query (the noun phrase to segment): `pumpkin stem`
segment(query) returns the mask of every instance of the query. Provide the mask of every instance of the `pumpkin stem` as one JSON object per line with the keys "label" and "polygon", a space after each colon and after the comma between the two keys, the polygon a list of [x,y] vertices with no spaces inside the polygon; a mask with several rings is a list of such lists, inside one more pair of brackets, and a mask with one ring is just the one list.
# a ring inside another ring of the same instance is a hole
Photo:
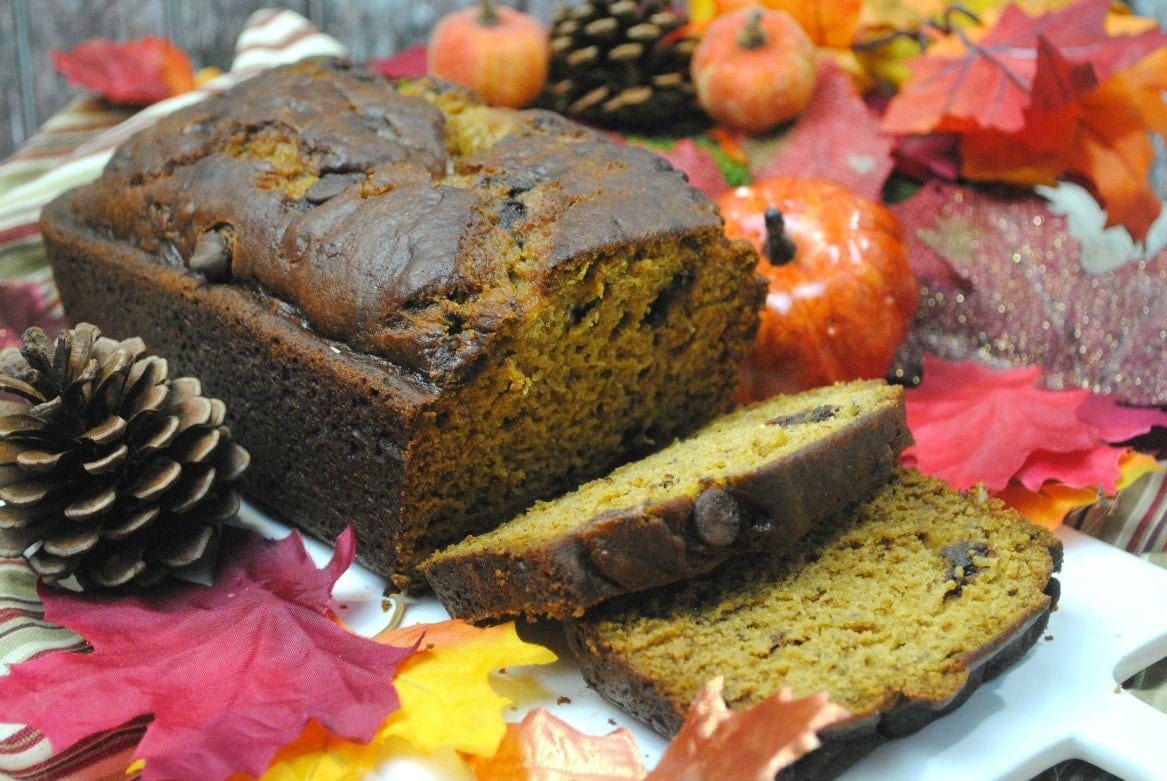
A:
{"label": "pumpkin stem", "polygon": [[767,36],[761,25],[763,11],[761,7],[754,7],[748,15],[745,26],[741,29],[737,37],[737,45],[744,50],[751,50],[763,47],[767,42]]}
{"label": "pumpkin stem", "polygon": [[479,23],[484,26],[494,26],[500,23],[500,18],[495,8],[493,0],[480,0],[480,11],[478,19]]}
{"label": "pumpkin stem", "polygon": [[777,266],[785,265],[793,260],[797,249],[793,241],[786,235],[784,218],[781,212],[775,207],[771,206],[766,209],[764,216],[766,234],[764,243],[765,255],[771,264]]}

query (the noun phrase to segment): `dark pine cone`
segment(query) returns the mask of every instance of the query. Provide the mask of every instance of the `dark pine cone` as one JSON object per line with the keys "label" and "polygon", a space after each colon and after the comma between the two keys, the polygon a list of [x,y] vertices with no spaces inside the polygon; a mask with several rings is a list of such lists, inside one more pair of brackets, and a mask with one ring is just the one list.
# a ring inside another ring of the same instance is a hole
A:
{"label": "dark pine cone", "polygon": [[702,118],[689,72],[692,53],[698,39],[681,34],[686,18],[666,0],[615,0],[593,0],[578,5],[558,7],[552,26],[552,54],[549,81],[539,102],[542,106],[587,123],[614,130],[664,133]]}
{"label": "dark pine cone", "polygon": [[141,338],[119,342],[102,336],[96,327],[83,323],[51,340],[37,327],[23,334],[24,346],[0,351],[0,552],[22,555],[45,582],[84,589],[151,585],[175,569],[207,556],[223,522],[235,516],[240,502],[232,485],[250,461],[247,452],[232,441],[230,430],[223,424],[226,408],[220,400],[203,398],[197,378],[169,378],[165,359],[147,355]]}

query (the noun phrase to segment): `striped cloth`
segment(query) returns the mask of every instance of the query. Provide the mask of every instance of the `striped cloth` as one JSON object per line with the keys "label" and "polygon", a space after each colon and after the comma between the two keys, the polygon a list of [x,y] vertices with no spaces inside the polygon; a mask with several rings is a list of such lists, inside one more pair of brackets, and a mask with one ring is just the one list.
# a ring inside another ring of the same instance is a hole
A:
{"label": "striped cloth", "polygon": [[[285,10],[261,10],[250,17],[238,39],[230,70],[204,83],[196,89],[137,111],[112,106],[95,98],[79,98],[43,125],[36,135],[0,166],[0,284],[38,284],[45,307],[57,306],[58,300],[40,238],[38,217],[44,205],[65,190],[96,178],[117,146],[157,118],[231,86],[267,68],[313,56],[348,55],[343,45],[320,32],[299,15]],[[39,732],[26,726],[0,723],[0,779],[19,781],[46,781],[50,779],[125,780],[133,751],[151,718],[145,715],[119,727],[91,737],[71,747],[55,750]],[[88,645],[73,632],[45,622],[34,575],[21,558],[0,558],[0,674],[6,674],[10,665],[56,651],[84,651]]]}
{"label": "striped cloth", "polygon": [[[251,16],[239,37],[231,69],[192,91],[135,112],[89,98],[79,99],[47,122],[36,135],[0,167],[0,285],[5,281],[35,282],[42,287],[46,304],[53,305],[58,301],[41,243],[37,221],[41,208],[60,192],[96,178],[118,144],[163,115],[237,83],[266,68],[311,56],[347,54],[337,41],[319,32],[300,15],[284,10],[262,10]],[[148,715],[55,753],[37,731],[24,726],[0,724],[0,778],[42,781],[48,779],[123,779],[134,748],[149,722]],[[1162,472],[1146,475],[1120,495],[1073,514],[1067,523],[1135,554],[1167,567],[1167,480]],[[46,623],[32,573],[21,559],[0,558],[0,674],[6,674],[9,665],[55,651],[87,649],[85,642],[70,631]],[[1167,687],[1158,683],[1146,699],[1167,710]]]}

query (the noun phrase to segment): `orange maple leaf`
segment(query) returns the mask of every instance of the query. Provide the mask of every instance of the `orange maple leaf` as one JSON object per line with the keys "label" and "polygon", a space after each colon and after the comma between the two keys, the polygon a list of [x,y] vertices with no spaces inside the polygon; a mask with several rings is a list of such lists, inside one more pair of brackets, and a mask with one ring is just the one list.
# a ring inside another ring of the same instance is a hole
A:
{"label": "orange maple leaf", "polygon": [[696,696],[681,728],[665,750],[655,769],[648,774],[647,781],[681,781],[694,778],[731,778],[743,781],[771,781],[778,771],[819,746],[817,731],[846,718],[849,714],[843,707],[830,701],[826,691],[795,699],[787,687],[752,706],[741,710],[730,710],[721,695],[722,678],[714,678]]}
{"label": "orange maple leaf", "polygon": [[1082,0],[1068,7],[1032,17],[1013,5],[1005,8],[995,26],[974,33],[961,28],[912,63],[913,74],[891,102],[882,122],[884,131],[896,133],[926,133],[934,130],[962,132],[976,127],[1014,133],[1024,128],[1027,109],[1049,110],[1073,101],[1118,71],[1134,63],[1167,42],[1167,35],[1150,29],[1135,34],[1111,36],[1105,27],[1109,0]]}
{"label": "orange maple leaf", "polygon": [[471,762],[477,781],[566,781],[570,779],[625,781],[641,781],[646,775],[636,740],[628,729],[621,727],[601,737],[594,737],[581,732],[545,709],[539,708],[528,713],[520,724],[509,724],[504,737],[493,757],[474,757]]}
{"label": "orange maple leaf", "polygon": [[1070,174],[1089,182],[1108,216],[1108,225],[1123,224],[1135,239],[1142,239],[1163,207],[1147,176],[1156,155],[1148,131],[1167,135],[1167,104],[1160,95],[1167,86],[1167,47],[1163,47],[1085,94],[1077,101],[1052,110],[1028,112],[1024,129],[1013,134],[992,130],[977,130],[965,133],[960,140],[961,175],[979,181],[1003,181],[1021,185],[1050,184]]}

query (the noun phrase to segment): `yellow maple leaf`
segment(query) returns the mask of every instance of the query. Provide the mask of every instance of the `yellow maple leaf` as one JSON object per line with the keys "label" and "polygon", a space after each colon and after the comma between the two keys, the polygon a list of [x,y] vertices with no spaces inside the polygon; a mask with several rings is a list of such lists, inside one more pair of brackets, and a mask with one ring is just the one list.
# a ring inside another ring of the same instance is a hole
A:
{"label": "yellow maple leaf", "polygon": [[419,646],[401,665],[393,679],[401,704],[382,724],[372,741],[363,745],[337,737],[314,722],[293,742],[279,751],[262,779],[266,781],[288,781],[310,778],[314,781],[356,781],[392,759],[444,764],[459,762],[458,755],[489,756],[495,752],[507,729],[502,713],[513,701],[495,691],[490,679],[498,669],[555,662],[557,657],[550,649],[519,639],[513,622],[480,629],[457,619],[390,630],[376,636],[376,641],[399,647]]}

